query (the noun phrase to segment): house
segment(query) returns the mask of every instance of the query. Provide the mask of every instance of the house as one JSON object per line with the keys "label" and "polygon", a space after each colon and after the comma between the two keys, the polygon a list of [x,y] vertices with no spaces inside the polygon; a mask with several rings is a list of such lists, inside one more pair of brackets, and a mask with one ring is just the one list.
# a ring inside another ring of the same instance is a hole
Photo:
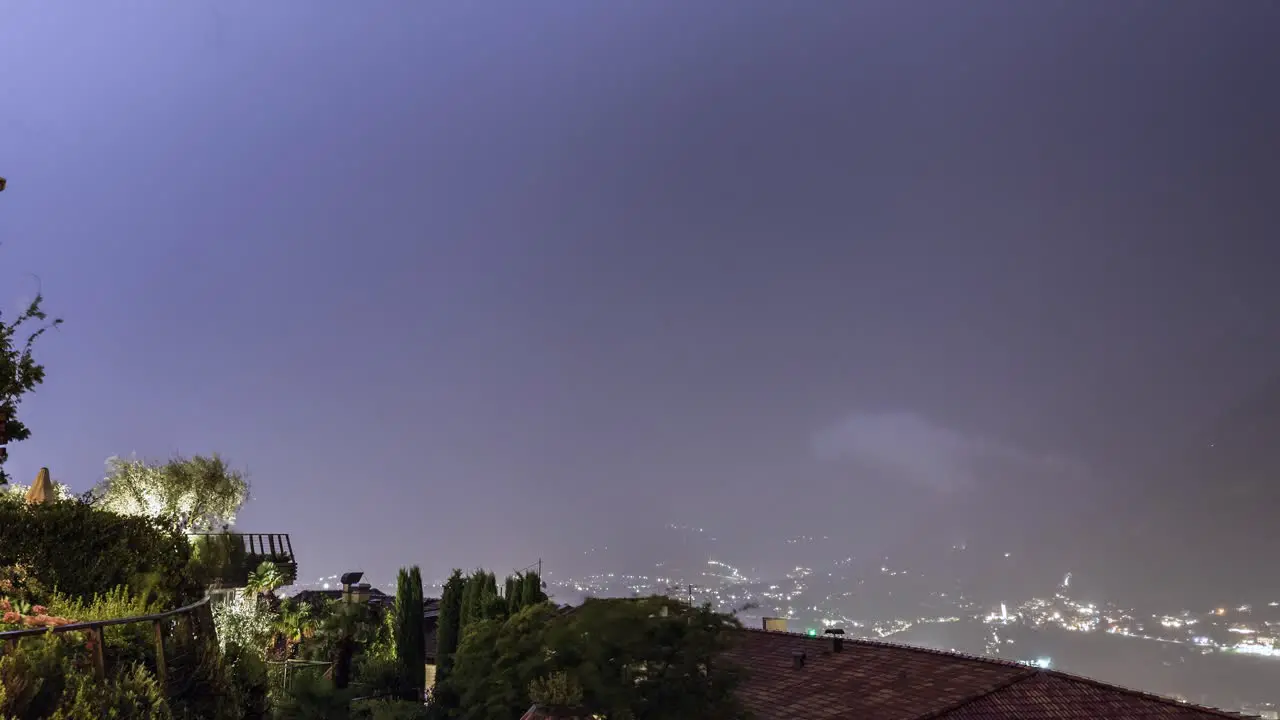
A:
{"label": "house", "polygon": [[440,608],[440,598],[425,598],[423,611],[424,619],[423,627],[425,652],[425,669],[424,686],[428,691],[434,687],[437,667],[437,642]]}
{"label": "house", "polygon": [[756,720],[812,720],[854,718],[861,720],[1004,720],[1023,719],[1048,720],[1218,720],[1245,716],[1181,702],[1051,670],[1011,662],[866,640],[845,640],[840,634],[820,637],[746,628],[737,632],[727,656],[746,671],[738,695]]}
{"label": "house", "polygon": [[[330,589],[328,590],[303,590],[292,596],[295,602],[308,604],[317,609],[323,606],[326,602],[342,600],[349,591],[344,589]],[[389,595],[378,589],[365,586],[358,586],[360,592],[356,596],[363,598],[371,605],[383,608],[390,608],[394,603],[394,596]]]}

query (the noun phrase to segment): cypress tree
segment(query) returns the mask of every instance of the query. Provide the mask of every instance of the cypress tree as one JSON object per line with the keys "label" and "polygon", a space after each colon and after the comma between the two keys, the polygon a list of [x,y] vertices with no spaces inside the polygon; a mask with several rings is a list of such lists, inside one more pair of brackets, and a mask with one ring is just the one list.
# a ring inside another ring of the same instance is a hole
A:
{"label": "cypress tree", "polygon": [[512,616],[519,612],[522,606],[523,593],[522,578],[520,574],[513,576],[507,576],[505,583],[505,596],[507,603],[507,615]]}
{"label": "cypress tree", "polygon": [[403,568],[399,571],[394,612],[394,635],[398,664],[402,676],[408,687],[420,690],[425,676],[425,645],[423,607],[423,591],[420,571],[417,566],[407,569]]}
{"label": "cypress tree", "polygon": [[529,572],[525,574],[522,590],[522,599],[521,604],[523,608],[543,602],[548,598],[542,590],[540,574],[533,572]]}
{"label": "cypress tree", "polygon": [[465,577],[462,599],[460,627],[463,632],[478,617],[477,606],[479,595],[478,573],[473,572]]}
{"label": "cypress tree", "polygon": [[442,683],[451,671],[461,635],[462,603],[466,582],[461,570],[455,569],[443,588],[440,606],[437,635],[437,683]]}

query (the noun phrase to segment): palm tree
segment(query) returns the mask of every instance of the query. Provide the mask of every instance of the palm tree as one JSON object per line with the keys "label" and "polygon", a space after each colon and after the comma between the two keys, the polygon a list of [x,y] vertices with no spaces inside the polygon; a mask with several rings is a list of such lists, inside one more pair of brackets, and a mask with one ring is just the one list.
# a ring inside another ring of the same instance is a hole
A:
{"label": "palm tree", "polygon": [[285,644],[285,657],[292,657],[300,643],[305,639],[312,636],[315,631],[315,624],[312,613],[312,607],[308,604],[287,599],[281,603],[279,618],[277,622],[277,631],[284,640]]}
{"label": "palm tree", "polygon": [[258,596],[268,595],[278,588],[285,585],[288,580],[275,563],[268,561],[263,561],[257,568],[249,574],[245,590],[247,594]]}

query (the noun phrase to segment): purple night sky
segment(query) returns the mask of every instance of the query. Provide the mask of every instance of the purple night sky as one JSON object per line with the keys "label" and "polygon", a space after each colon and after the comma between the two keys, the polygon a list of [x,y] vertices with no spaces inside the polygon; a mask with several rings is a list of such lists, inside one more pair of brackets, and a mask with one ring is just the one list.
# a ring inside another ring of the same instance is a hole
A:
{"label": "purple night sky", "polygon": [[[39,286],[66,325],[38,348],[49,379],[22,408],[34,438],[11,448],[10,473],[28,483],[42,464],[78,491],[92,486],[110,455],[219,452],[250,473],[254,491],[238,528],[292,534],[305,578],[359,568],[379,583],[400,565],[418,563],[432,580],[456,566],[580,568],[585,549],[610,544],[645,562],[646,538],[668,522],[713,526],[762,563],[781,536],[820,529],[868,552],[898,552],[953,536],[1031,537],[1043,529],[1129,523],[1124,502],[1159,495],[1170,459],[1203,442],[1205,429],[1280,376],[1280,91],[1280,3],[701,1],[143,2],[8,2],[0,10],[0,175],[0,303],[12,311]],[[1253,520],[1274,529],[1274,505]]]}

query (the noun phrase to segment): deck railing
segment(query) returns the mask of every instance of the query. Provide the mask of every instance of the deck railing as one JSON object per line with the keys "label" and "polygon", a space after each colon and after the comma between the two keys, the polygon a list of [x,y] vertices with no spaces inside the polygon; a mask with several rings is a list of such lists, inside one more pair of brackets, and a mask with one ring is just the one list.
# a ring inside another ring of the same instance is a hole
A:
{"label": "deck railing", "polygon": [[51,628],[44,627],[0,632],[0,652],[14,652],[21,638],[43,636],[51,632],[55,634],[78,632],[87,634],[91,639],[93,668],[97,680],[105,679],[105,636],[103,631],[107,627],[146,623],[153,623],[157,677],[163,686],[167,680],[167,665],[164,645],[165,629],[171,622],[186,623],[188,638],[208,640],[213,637],[214,630],[211,612],[209,608],[210,597],[206,595],[201,600],[181,608],[161,613],[123,618],[73,623]]}

